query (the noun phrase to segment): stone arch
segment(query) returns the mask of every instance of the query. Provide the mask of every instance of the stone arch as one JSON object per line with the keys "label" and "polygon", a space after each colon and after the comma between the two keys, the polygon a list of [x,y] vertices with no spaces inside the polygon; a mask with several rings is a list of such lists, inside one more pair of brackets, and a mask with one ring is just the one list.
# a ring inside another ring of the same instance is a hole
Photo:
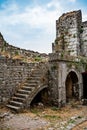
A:
{"label": "stone arch", "polygon": [[[40,100],[43,101],[39,98],[42,98],[42,95],[43,97],[45,93],[45,95],[45,96],[43,100],[46,101],[45,97],[46,98],[48,98],[48,95],[47,96],[46,94],[48,94],[48,87],[46,84],[45,86],[41,86],[36,89],[38,90],[35,90],[32,94],[31,100],[29,100],[29,105],[31,106],[34,102],[39,102]],[[36,101],[36,100],[37,100],[38,101]]]}
{"label": "stone arch", "polygon": [[66,91],[66,102],[67,102],[73,99],[79,99],[79,78],[78,73],[74,70],[73,69],[69,71],[66,77],[65,83]]}

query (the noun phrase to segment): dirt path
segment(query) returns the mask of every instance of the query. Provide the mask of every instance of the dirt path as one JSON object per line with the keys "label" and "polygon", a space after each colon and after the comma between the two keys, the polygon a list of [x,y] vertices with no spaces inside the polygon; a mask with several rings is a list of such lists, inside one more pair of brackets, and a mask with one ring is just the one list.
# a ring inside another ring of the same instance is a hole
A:
{"label": "dirt path", "polygon": [[87,121],[85,121],[81,123],[74,127],[72,130],[87,130]]}
{"label": "dirt path", "polygon": [[[73,128],[72,130],[85,130],[83,129],[77,129],[77,127],[73,127],[83,121],[87,118],[87,106],[75,105],[75,106],[71,104],[63,108],[59,109],[55,107],[45,108],[41,109],[39,108],[35,108],[30,111],[26,111],[20,114],[14,114],[9,111],[5,109],[0,109],[1,116],[0,121],[0,130],[70,130],[72,128]],[[87,122],[84,122],[84,127],[86,127],[87,129]],[[77,126],[80,127],[82,126]]]}
{"label": "dirt path", "polygon": [[9,119],[5,119],[5,121],[1,124],[1,128],[3,128],[3,130],[9,130],[7,129],[16,130],[29,130],[27,129],[32,130],[37,130],[35,129],[39,130],[37,129],[42,128],[47,125],[47,122],[46,121],[41,119],[38,117],[32,118],[28,116],[30,115],[24,114],[19,115],[21,114],[17,115],[10,115],[10,118]]}
{"label": "dirt path", "polygon": [[7,111],[5,111],[5,117],[1,119],[0,126],[0,130],[39,130],[40,128],[44,128],[47,124],[48,126],[48,122],[43,119],[42,119],[38,116],[37,115],[30,112],[27,112],[19,114],[12,114],[11,112]]}

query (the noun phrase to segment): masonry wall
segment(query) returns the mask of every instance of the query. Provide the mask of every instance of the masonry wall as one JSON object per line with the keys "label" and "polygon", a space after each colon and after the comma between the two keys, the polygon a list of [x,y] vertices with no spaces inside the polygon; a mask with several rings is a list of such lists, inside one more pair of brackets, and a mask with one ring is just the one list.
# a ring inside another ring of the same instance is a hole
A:
{"label": "masonry wall", "polygon": [[59,98],[58,93],[58,64],[56,64],[55,60],[54,62],[50,63],[52,62],[49,62],[49,85],[50,91],[49,89],[50,93],[50,100],[51,104],[58,106],[58,96]]}
{"label": "masonry wall", "polygon": [[[49,66],[50,70],[50,77],[49,82],[51,97],[50,97],[53,104],[59,107],[66,105],[67,100],[66,93],[67,93],[66,90],[67,92],[66,87],[66,81],[67,77],[71,71],[72,72],[76,75],[76,76],[78,80],[77,84],[76,82],[76,86],[75,88],[79,89],[75,91],[79,92],[78,93],[78,99],[81,99],[83,95],[83,86],[82,77],[81,73],[85,71],[84,70],[83,66],[79,66],[79,62],[67,61],[69,60],[64,59],[64,60],[59,58],[58,60],[58,54],[57,56],[54,54],[50,54]],[[68,90],[68,94],[69,96],[69,92]],[[53,55],[53,60],[52,58]],[[73,81],[73,78],[72,79]]]}
{"label": "masonry wall", "polygon": [[54,42],[53,44],[52,42],[52,47],[53,53],[60,53],[66,55],[77,56],[81,55],[79,56],[87,56],[87,37],[86,39],[87,35],[87,21],[83,22],[82,21],[82,15],[81,10],[79,10],[77,11],[69,12],[65,14],[64,14],[60,17],[59,18],[56,22],[56,38]]}
{"label": "masonry wall", "polygon": [[3,58],[5,57],[0,56],[0,104],[7,102],[14,93],[19,86],[22,85],[22,84],[30,74],[31,72],[31,68],[32,68],[36,65],[32,63],[27,64],[29,63],[24,63],[19,60],[14,60],[7,58]]}
{"label": "masonry wall", "polygon": [[82,46],[83,56],[87,56],[87,21],[85,22],[83,22],[82,25]]}
{"label": "masonry wall", "polygon": [[76,11],[75,11],[64,14],[56,21],[56,35],[55,46],[54,50],[55,48],[55,52],[59,52],[64,51],[64,53],[69,54],[75,56],[77,56],[80,52],[79,43],[80,45],[80,34],[79,29],[81,25],[82,21],[82,17],[81,12],[80,10]]}
{"label": "masonry wall", "polygon": [[50,78],[49,82],[51,97],[50,96],[52,104],[57,106],[60,107],[66,104],[66,95],[65,84],[65,80],[67,71],[66,64],[64,63],[52,61],[52,63],[51,61],[49,65],[50,69]]}

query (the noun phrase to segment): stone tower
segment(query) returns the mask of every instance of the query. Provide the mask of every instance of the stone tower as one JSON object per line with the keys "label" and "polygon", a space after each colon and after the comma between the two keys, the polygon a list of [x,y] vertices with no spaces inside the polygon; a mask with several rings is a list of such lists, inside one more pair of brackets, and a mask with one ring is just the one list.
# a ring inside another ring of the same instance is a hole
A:
{"label": "stone tower", "polygon": [[82,15],[81,10],[77,10],[79,11],[75,11],[64,14],[56,21],[56,39],[52,46],[53,50],[53,52],[59,52],[66,55],[76,56],[81,55],[87,55],[86,53],[87,49],[87,39],[86,37],[87,33],[86,29],[87,31],[87,22],[82,22]]}
{"label": "stone tower", "polygon": [[59,18],[56,22],[56,38],[54,42],[53,44],[52,42],[52,50],[53,52],[49,54],[49,59],[50,77],[50,81],[51,99],[54,104],[58,106],[61,106],[74,99],[77,100],[83,98],[87,98],[87,57],[87,20],[86,22],[82,22],[82,15],[81,10],[79,10],[75,11],[66,13],[59,17]]}

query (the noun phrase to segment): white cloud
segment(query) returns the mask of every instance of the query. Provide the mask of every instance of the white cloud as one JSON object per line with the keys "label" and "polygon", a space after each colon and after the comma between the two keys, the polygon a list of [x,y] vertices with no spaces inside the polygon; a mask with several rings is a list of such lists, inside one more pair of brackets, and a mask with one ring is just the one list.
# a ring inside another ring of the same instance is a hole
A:
{"label": "white cloud", "polygon": [[76,2],[76,0],[68,0],[71,2]]}
{"label": "white cloud", "polygon": [[[51,0],[51,1],[44,6],[43,6],[36,4],[36,6],[31,6],[31,7],[28,5],[23,8],[23,10],[20,10],[20,6],[18,4],[14,2],[10,4],[6,5],[3,5],[4,10],[0,11],[0,31],[3,32],[3,33],[5,37],[8,42],[21,47],[33,49],[33,47],[35,51],[35,46],[37,51],[41,49],[42,53],[44,51],[47,52],[49,50],[51,50],[51,42],[55,39],[56,25],[55,27],[56,20],[63,12],[64,14],[64,7],[65,5],[61,4],[65,1],[61,0]],[[40,29],[43,31],[42,33],[39,31],[35,33],[32,32],[38,29]],[[76,0],[68,0],[73,2]],[[45,51],[44,48],[49,48]],[[32,34],[31,36],[30,34],[30,30]],[[42,46],[42,50],[41,48]],[[34,36],[35,35],[37,36]]]}
{"label": "white cloud", "polygon": [[[0,18],[1,16],[0,25],[0,31],[2,31],[5,36],[6,40],[15,45],[16,45],[16,43],[23,48],[25,45],[25,48],[29,48],[29,45],[32,46],[32,50],[34,47],[34,50],[36,45],[37,45],[36,50],[40,50],[42,46],[42,48],[41,52],[42,51],[43,51],[45,47],[43,47],[44,46],[46,46],[46,48],[50,48],[50,49],[46,49],[45,53],[46,52],[49,50],[51,50],[51,42],[54,40],[55,34],[55,21],[60,13],[61,11],[61,9],[59,5],[59,3],[58,1],[56,5],[54,1],[49,2],[46,6],[42,7],[38,5],[33,7],[28,7],[30,6],[25,7],[23,11],[20,11],[18,5],[15,3],[11,3],[13,4],[7,6],[3,6],[4,8],[4,10],[0,12]],[[38,32],[34,35],[37,35],[37,38],[33,40],[28,36],[27,39],[26,34],[28,35],[28,31],[31,31],[38,28],[44,31],[43,32],[43,33]],[[49,7],[53,7],[54,6],[56,7],[55,10],[48,10]],[[26,30],[25,30],[24,27],[27,29],[29,30]],[[58,4],[58,8],[57,10],[57,6]],[[28,42],[28,37],[29,39],[29,41]],[[59,12],[56,11],[59,10]],[[35,46],[34,43],[34,41],[35,42]],[[50,47],[49,45],[50,42]],[[16,9],[16,13],[15,11]],[[34,40],[38,40],[36,41]]]}
{"label": "white cloud", "polygon": [[48,31],[52,25],[53,27],[53,25],[55,21],[55,20],[58,16],[57,12],[55,10],[53,11],[49,11],[45,8],[42,8],[39,6],[31,8],[28,8],[30,7],[25,8],[25,11],[21,13],[13,14],[11,14],[7,16],[7,13],[5,17],[5,12],[3,17],[2,15],[1,23],[2,21],[2,24],[14,25],[21,24],[19,23],[24,24],[31,26],[33,28],[46,28],[44,29],[48,28]]}
{"label": "white cloud", "polygon": [[51,8],[55,7],[55,10],[58,9],[62,8],[61,7],[60,3],[62,3],[57,0],[53,0],[51,1],[47,4],[48,9],[49,8],[53,7]]}
{"label": "white cloud", "polygon": [[84,14],[83,17],[83,21],[87,21],[87,14]]}

